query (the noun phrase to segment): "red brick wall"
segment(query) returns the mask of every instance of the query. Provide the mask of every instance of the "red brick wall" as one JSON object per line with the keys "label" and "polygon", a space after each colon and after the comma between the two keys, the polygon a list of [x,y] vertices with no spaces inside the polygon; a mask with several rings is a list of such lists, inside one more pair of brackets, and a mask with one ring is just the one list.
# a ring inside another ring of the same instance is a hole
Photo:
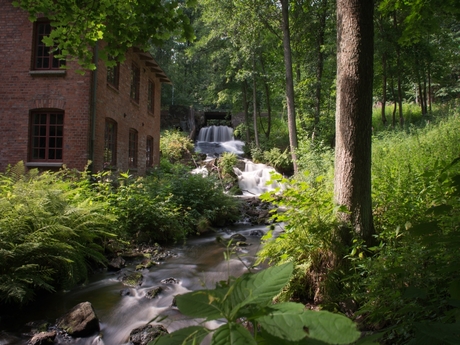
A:
{"label": "red brick wall", "polygon": [[[159,163],[160,112],[161,83],[139,57],[139,55],[129,50],[126,56],[126,60],[120,64],[119,86],[118,90],[107,84],[107,69],[104,63],[99,62],[98,67],[96,125],[96,130],[94,158],[94,166],[95,170],[101,170],[103,166],[104,132],[105,120],[108,116],[117,122],[117,168],[122,171],[128,171],[128,143],[130,127],[138,131],[138,168],[133,171],[141,175],[146,172],[146,139],[148,135],[154,137],[154,165]],[[130,99],[131,76],[131,68],[133,60],[140,68],[140,77],[139,104]],[[155,108],[153,112],[149,112],[147,108],[148,88],[148,79],[155,83]]]}
{"label": "red brick wall", "polygon": [[[4,170],[8,164],[15,164],[20,161],[28,162],[29,124],[29,114],[32,109],[41,108],[57,108],[65,111],[64,120],[64,145],[63,158],[68,167],[72,168],[83,169],[88,159],[88,144],[89,122],[90,86],[91,74],[87,72],[83,77],[72,70],[67,70],[64,74],[57,76],[30,75],[33,33],[33,25],[29,20],[26,12],[12,6],[10,0],[0,0],[0,126],[0,171]],[[68,62],[68,66],[74,68],[76,64]]]}
{"label": "red brick wall", "polygon": [[[137,53],[128,52],[126,61],[120,65],[120,79],[118,91],[109,86],[106,81],[107,69],[103,63],[99,62],[97,71],[96,116],[93,156],[90,152],[92,135],[91,116],[91,108],[92,72],[86,72],[83,76],[75,72],[79,65],[69,61],[66,65],[70,68],[61,75],[35,75],[30,73],[33,44],[33,25],[28,19],[27,12],[13,7],[10,0],[0,0],[0,167],[0,171],[4,171],[8,164],[14,164],[22,160],[31,167],[36,166],[28,161],[29,129],[30,110],[41,108],[54,108],[64,110],[64,142],[63,163],[70,168],[83,169],[92,155],[93,157],[93,171],[103,170],[103,161],[105,118],[109,117],[117,121],[118,126],[117,141],[117,170],[128,171],[128,150],[129,128],[138,130],[138,163],[137,174],[144,174],[146,170],[145,148],[147,135],[154,137],[154,165],[159,163],[160,109],[161,84]],[[130,100],[130,74],[132,60],[141,68],[139,105]],[[155,84],[155,108],[153,114],[147,110],[147,90],[149,77]]]}

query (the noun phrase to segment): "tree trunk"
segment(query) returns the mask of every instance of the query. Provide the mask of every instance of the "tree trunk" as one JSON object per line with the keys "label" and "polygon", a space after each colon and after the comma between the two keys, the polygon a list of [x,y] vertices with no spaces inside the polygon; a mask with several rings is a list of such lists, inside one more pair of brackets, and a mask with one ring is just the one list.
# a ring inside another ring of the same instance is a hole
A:
{"label": "tree trunk", "polygon": [[250,135],[249,118],[248,111],[247,92],[247,83],[245,79],[242,84],[242,89],[243,109],[245,121],[246,129],[246,143],[250,143]]}
{"label": "tree trunk", "polygon": [[339,213],[339,218],[345,225],[341,233],[344,243],[348,240],[347,228],[350,224],[354,231],[369,245],[373,244],[374,227],[373,223],[371,199],[371,142],[372,108],[373,56],[373,1],[365,0],[337,0],[337,91],[336,114],[336,145],[334,191],[335,203],[346,206],[348,212]]}
{"label": "tree trunk", "polygon": [[267,130],[265,131],[265,135],[267,139],[270,137],[271,127],[271,114],[270,89],[265,76],[266,76],[265,66],[262,57],[260,59],[261,69],[262,67],[262,72],[264,76],[264,81],[263,79],[266,99],[267,115]]}
{"label": "tree trunk", "polygon": [[316,82],[315,103],[314,126],[314,132],[316,132],[320,121],[321,105],[322,81],[322,77],[324,66],[324,56],[323,49],[326,26],[327,9],[328,7],[327,0],[322,0],[321,7],[321,12],[319,15],[319,21],[320,23],[317,41],[317,51]]}
{"label": "tree trunk", "polygon": [[[401,73],[402,75],[400,54],[400,47],[398,43],[396,43],[396,47],[397,69],[397,80],[398,96],[397,103],[398,101],[399,117],[399,121],[401,128],[404,124],[404,121],[402,109],[402,86]],[[393,14],[394,23],[394,27],[397,31],[398,24],[397,21],[396,12],[395,10]]]}
{"label": "tree trunk", "polygon": [[294,99],[293,73],[292,70],[292,59],[290,39],[289,20],[289,0],[280,0],[282,9],[282,26],[283,38],[284,58],[286,78],[286,97],[287,103],[288,123],[290,147],[294,173],[298,171],[297,167],[296,150],[298,146],[297,141],[297,136],[295,112]]}
{"label": "tree trunk", "polygon": [[382,60],[383,75],[382,78],[383,78],[382,83],[382,95],[381,114],[382,122],[384,126],[385,126],[387,122],[386,113],[386,105],[387,95],[386,97],[387,89],[386,91],[387,85],[387,70],[386,53],[383,53]]}
{"label": "tree trunk", "polygon": [[256,79],[256,70],[255,57],[253,54],[253,124],[254,130],[255,144],[258,149],[260,147],[259,140],[258,130],[257,121],[257,100]]}

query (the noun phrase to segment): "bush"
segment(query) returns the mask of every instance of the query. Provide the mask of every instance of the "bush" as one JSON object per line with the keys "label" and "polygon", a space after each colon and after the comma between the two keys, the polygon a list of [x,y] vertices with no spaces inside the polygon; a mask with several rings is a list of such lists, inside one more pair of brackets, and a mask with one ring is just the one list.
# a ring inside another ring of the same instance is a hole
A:
{"label": "bush", "polygon": [[118,186],[114,188],[112,183],[99,178],[98,189],[104,194],[111,206],[111,211],[118,216],[118,231],[127,238],[131,238],[139,242],[158,242],[172,240],[177,241],[197,232],[207,230],[208,225],[219,225],[236,220],[239,214],[237,200],[223,193],[214,179],[192,174],[181,169],[174,168],[166,172],[157,169],[152,175],[145,177],[134,177],[122,173],[117,180]]}
{"label": "bush", "polygon": [[191,156],[194,149],[194,145],[192,141],[183,133],[178,131],[169,131],[167,130],[161,134],[160,145],[160,149],[162,157],[166,158],[171,162],[176,162],[185,157]]}
{"label": "bush", "polygon": [[105,240],[115,236],[108,232],[115,218],[107,213],[105,204],[87,196],[90,192],[86,188],[86,183],[78,184],[67,170],[40,173],[34,169],[26,173],[22,162],[0,176],[0,301],[25,303],[33,299],[37,290],[54,291],[58,289],[71,287],[86,280],[91,269],[96,265],[102,265],[106,262],[103,254]]}

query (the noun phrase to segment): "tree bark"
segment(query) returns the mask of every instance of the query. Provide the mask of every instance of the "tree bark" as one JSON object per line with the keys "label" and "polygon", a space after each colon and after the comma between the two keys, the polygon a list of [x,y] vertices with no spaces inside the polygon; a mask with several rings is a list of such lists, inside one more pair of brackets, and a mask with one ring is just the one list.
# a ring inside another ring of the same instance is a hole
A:
{"label": "tree bark", "polygon": [[245,79],[242,84],[242,91],[243,109],[245,122],[246,128],[246,143],[249,143],[250,141],[250,134],[249,119],[248,110],[247,91],[247,83]]}
{"label": "tree bark", "polygon": [[282,11],[282,24],[284,56],[286,79],[286,95],[288,119],[289,136],[291,155],[293,165],[294,173],[298,172],[297,165],[296,150],[298,146],[297,142],[296,119],[295,115],[294,96],[293,76],[292,65],[292,57],[290,40],[289,19],[289,0],[280,0]]}
{"label": "tree bark", "polygon": [[254,132],[255,144],[258,149],[260,146],[259,142],[259,138],[257,122],[257,100],[256,79],[256,68],[255,57],[253,54],[253,106],[253,122]]}
{"label": "tree bark", "polygon": [[346,232],[349,225],[369,246],[373,243],[374,227],[373,223],[371,199],[371,142],[372,108],[373,56],[373,1],[365,0],[337,0],[337,91],[336,114],[336,141],[334,195],[336,204],[346,206],[348,212],[339,213],[339,218],[345,225],[341,233],[343,242],[349,240]]}

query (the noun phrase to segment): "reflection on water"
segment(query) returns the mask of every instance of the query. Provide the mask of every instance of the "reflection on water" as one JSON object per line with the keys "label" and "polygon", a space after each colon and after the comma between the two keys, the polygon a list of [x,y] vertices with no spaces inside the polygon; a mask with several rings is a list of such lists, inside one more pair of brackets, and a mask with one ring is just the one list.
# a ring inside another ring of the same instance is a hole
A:
{"label": "reflection on water", "polygon": [[[186,244],[164,249],[170,250],[176,254],[159,265],[142,271],[144,279],[140,288],[126,288],[118,279],[119,273],[102,272],[93,276],[88,284],[68,292],[57,293],[19,311],[0,311],[0,345],[26,345],[29,337],[21,335],[21,326],[30,321],[45,320],[53,322],[80,302],[87,301],[91,302],[101,322],[101,333],[92,337],[79,339],[56,339],[55,344],[86,345],[127,345],[130,332],[136,327],[140,327],[159,316],[168,317],[161,322],[170,332],[197,322],[182,315],[172,304],[175,295],[203,288],[214,288],[216,283],[231,276],[237,277],[244,273],[254,263],[256,254],[260,247],[260,237],[249,236],[252,230],[267,230],[263,227],[238,226],[233,228],[219,231],[218,235],[227,240],[237,231],[246,237],[249,246],[240,248],[228,261],[224,261],[224,254],[228,249],[222,244],[215,241],[216,233],[188,240]],[[164,291],[154,299],[146,298],[147,291],[160,285]],[[172,277],[180,280],[178,284],[165,284],[160,281]],[[135,270],[135,263],[133,262],[124,272]],[[216,328],[217,323],[207,325]],[[5,314],[13,316],[6,319]],[[121,290],[126,290],[122,297]],[[9,330],[8,334],[1,330]]]}

